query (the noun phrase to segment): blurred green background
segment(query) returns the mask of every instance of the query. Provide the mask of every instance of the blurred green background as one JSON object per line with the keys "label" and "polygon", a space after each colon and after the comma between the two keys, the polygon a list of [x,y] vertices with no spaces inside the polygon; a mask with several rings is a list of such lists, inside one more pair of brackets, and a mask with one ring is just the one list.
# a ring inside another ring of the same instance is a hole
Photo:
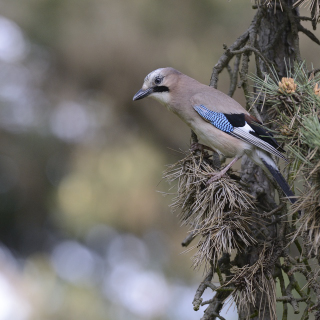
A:
{"label": "blurred green background", "polygon": [[[168,207],[172,196],[163,197],[161,192],[168,192],[170,187],[160,179],[165,165],[179,160],[182,154],[173,150],[187,149],[190,141],[190,131],[182,122],[154,101],[148,99],[133,103],[132,96],[139,90],[146,75],[155,68],[171,66],[205,83],[209,83],[212,68],[223,51],[222,43],[230,44],[247,28],[254,14],[250,0],[175,0],[0,0],[0,320],[59,319],[173,319],[196,320],[202,316],[204,308],[197,312],[192,310],[192,300],[203,271],[193,272],[191,258],[194,251],[182,254],[183,250],[180,244],[188,233]],[[319,49],[305,37],[301,37],[302,56],[319,67]],[[228,86],[228,75],[222,75],[219,88],[226,93]],[[228,319],[236,319],[236,312],[232,306],[228,313]],[[238,89],[235,96],[238,101],[243,102],[242,91]],[[205,292],[205,298],[211,298],[211,292]]]}

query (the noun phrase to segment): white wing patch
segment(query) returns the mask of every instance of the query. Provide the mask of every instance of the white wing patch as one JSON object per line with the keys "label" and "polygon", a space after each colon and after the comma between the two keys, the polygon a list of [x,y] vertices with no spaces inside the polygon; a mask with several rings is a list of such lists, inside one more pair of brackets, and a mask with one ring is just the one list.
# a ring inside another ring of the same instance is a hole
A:
{"label": "white wing patch", "polygon": [[251,126],[250,128],[250,125],[246,122],[245,121],[245,126],[241,127],[240,128],[244,131],[248,133],[253,132],[255,132]]}

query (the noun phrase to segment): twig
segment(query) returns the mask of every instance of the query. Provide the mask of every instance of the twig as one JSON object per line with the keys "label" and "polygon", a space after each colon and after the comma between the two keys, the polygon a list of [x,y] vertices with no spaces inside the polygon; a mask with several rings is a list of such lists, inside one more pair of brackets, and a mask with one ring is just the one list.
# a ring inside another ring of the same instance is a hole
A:
{"label": "twig", "polygon": [[220,319],[221,320],[226,320],[226,319],[217,313],[215,312],[213,312],[210,314]]}
{"label": "twig", "polygon": [[214,299],[215,298],[210,299],[201,303],[201,307],[202,306],[212,303],[214,300]]}
{"label": "twig", "polygon": [[222,320],[226,320],[225,318],[220,315],[219,314],[222,308],[224,299],[226,298],[225,293],[218,292],[211,300],[208,307],[205,311],[204,316],[200,319],[203,320],[210,320],[215,318],[216,317]]}
{"label": "twig", "polygon": [[262,53],[256,48],[246,45],[248,46],[246,46],[239,50],[235,50],[231,52],[234,54],[238,54],[246,52],[253,52],[259,56],[264,62],[267,66],[270,72],[272,73],[271,64],[269,60],[268,62],[268,59],[264,57]]}
{"label": "twig", "polygon": [[210,81],[210,85],[217,89],[218,76],[227,66],[234,55],[231,52],[239,49],[245,45],[249,39],[256,38],[256,31],[259,24],[263,16],[264,8],[259,8],[250,25],[247,31],[240,36],[225,52],[220,58],[217,63],[214,67],[212,73]]}
{"label": "twig", "polygon": [[247,76],[249,67],[249,55],[251,55],[247,52],[243,54],[242,65],[242,67],[240,73],[240,78],[241,82],[239,84],[243,89],[246,100],[246,109],[248,110],[250,106],[250,101],[248,84],[248,80]]}
{"label": "twig", "polygon": [[[202,306],[209,304],[212,304],[210,303],[214,302],[214,298],[210,299],[201,303],[201,307]],[[215,291],[234,291],[234,288],[229,288],[225,287],[227,288],[220,288]]]}
{"label": "twig", "polygon": [[249,32],[248,30],[238,38],[225,52],[220,58],[214,67],[212,73],[210,81],[210,86],[217,88],[218,78],[218,76],[227,65],[232,58],[234,56],[229,52],[238,49],[246,43],[249,37]]}
{"label": "twig", "polygon": [[313,19],[311,17],[303,16],[296,16],[295,18],[302,21],[312,21]]}
{"label": "twig", "polygon": [[289,281],[289,283],[285,291],[288,298],[288,302],[291,304],[295,314],[299,314],[300,313],[297,298],[294,297],[291,293],[295,286],[296,281],[293,275],[288,275]]}
{"label": "twig", "polygon": [[301,320],[308,320],[309,318],[308,314],[309,312],[309,306],[308,303],[301,317]]}
{"label": "twig", "polygon": [[262,214],[262,215],[264,218],[269,217],[275,214],[282,209],[285,205],[283,202],[282,204],[277,207],[269,212]]}
{"label": "twig", "polygon": [[192,303],[194,307],[193,309],[196,311],[198,311],[200,306],[202,302],[202,298],[201,297],[207,287],[207,283],[211,281],[213,276],[213,266],[211,266],[210,269],[205,278],[200,284],[197,290]]}
{"label": "twig", "polygon": [[[286,294],[285,287],[285,282],[282,274],[282,270],[280,268],[280,272],[278,276],[280,284],[281,292],[283,296]],[[288,308],[287,303],[285,300],[283,303],[283,311],[282,320],[287,320],[288,312]]]}
{"label": "twig", "polygon": [[307,36],[313,41],[317,44],[320,45],[320,40],[309,30],[305,28],[300,24],[298,24],[298,31],[302,32]]}
{"label": "twig", "polygon": [[182,241],[181,245],[184,247],[187,247],[194,239],[196,236],[196,232],[192,232]]}
{"label": "twig", "polygon": [[234,64],[234,68],[232,74],[232,76],[230,80],[230,87],[228,95],[231,97],[232,97],[236,89],[238,77],[239,68],[241,57],[241,55],[236,55]]}
{"label": "twig", "polygon": [[220,285],[222,286],[224,283],[224,282],[221,271],[219,267],[219,264],[217,264],[216,268],[215,272],[216,271],[219,278]]}
{"label": "twig", "polygon": [[213,315],[220,319],[221,320],[227,320],[225,318],[220,315],[216,313],[212,313],[212,315]]}
{"label": "twig", "polygon": [[[288,296],[283,296],[276,299],[279,302],[290,302],[292,299],[292,297]],[[308,297],[303,297],[305,298],[296,298],[295,300],[298,302],[302,302],[308,300]]]}
{"label": "twig", "polygon": [[208,288],[212,289],[212,291],[216,291],[218,288],[218,287],[214,285],[211,281],[206,281],[205,284]]}

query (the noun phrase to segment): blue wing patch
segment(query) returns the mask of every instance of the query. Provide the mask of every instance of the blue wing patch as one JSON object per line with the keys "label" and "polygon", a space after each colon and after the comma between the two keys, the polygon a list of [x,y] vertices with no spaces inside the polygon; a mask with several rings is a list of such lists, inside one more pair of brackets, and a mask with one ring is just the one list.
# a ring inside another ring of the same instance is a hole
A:
{"label": "blue wing patch", "polygon": [[228,133],[233,132],[234,128],[223,113],[215,112],[208,109],[205,106],[201,105],[199,106],[194,106],[195,111],[203,118],[208,121],[214,126],[220,130],[225,132]]}

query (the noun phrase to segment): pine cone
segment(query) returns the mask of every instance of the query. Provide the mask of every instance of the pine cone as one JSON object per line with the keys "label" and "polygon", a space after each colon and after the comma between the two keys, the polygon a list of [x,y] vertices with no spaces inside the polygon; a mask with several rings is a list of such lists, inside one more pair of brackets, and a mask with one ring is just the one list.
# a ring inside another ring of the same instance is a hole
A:
{"label": "pine cone", "polygon": [[281,81],[280,83],[279,81],[279,91],[284,93],[288,93],[290,94],[295,92],[296,90],[297,86],[294,81],[294,79],[290,78],[283,77]]}
{"label": "pine cone", "polygon": [[287,125],[283,125],[281,129],[280,127],[280,133],[285,136],[289,136],[293,134],[293,132]]}

